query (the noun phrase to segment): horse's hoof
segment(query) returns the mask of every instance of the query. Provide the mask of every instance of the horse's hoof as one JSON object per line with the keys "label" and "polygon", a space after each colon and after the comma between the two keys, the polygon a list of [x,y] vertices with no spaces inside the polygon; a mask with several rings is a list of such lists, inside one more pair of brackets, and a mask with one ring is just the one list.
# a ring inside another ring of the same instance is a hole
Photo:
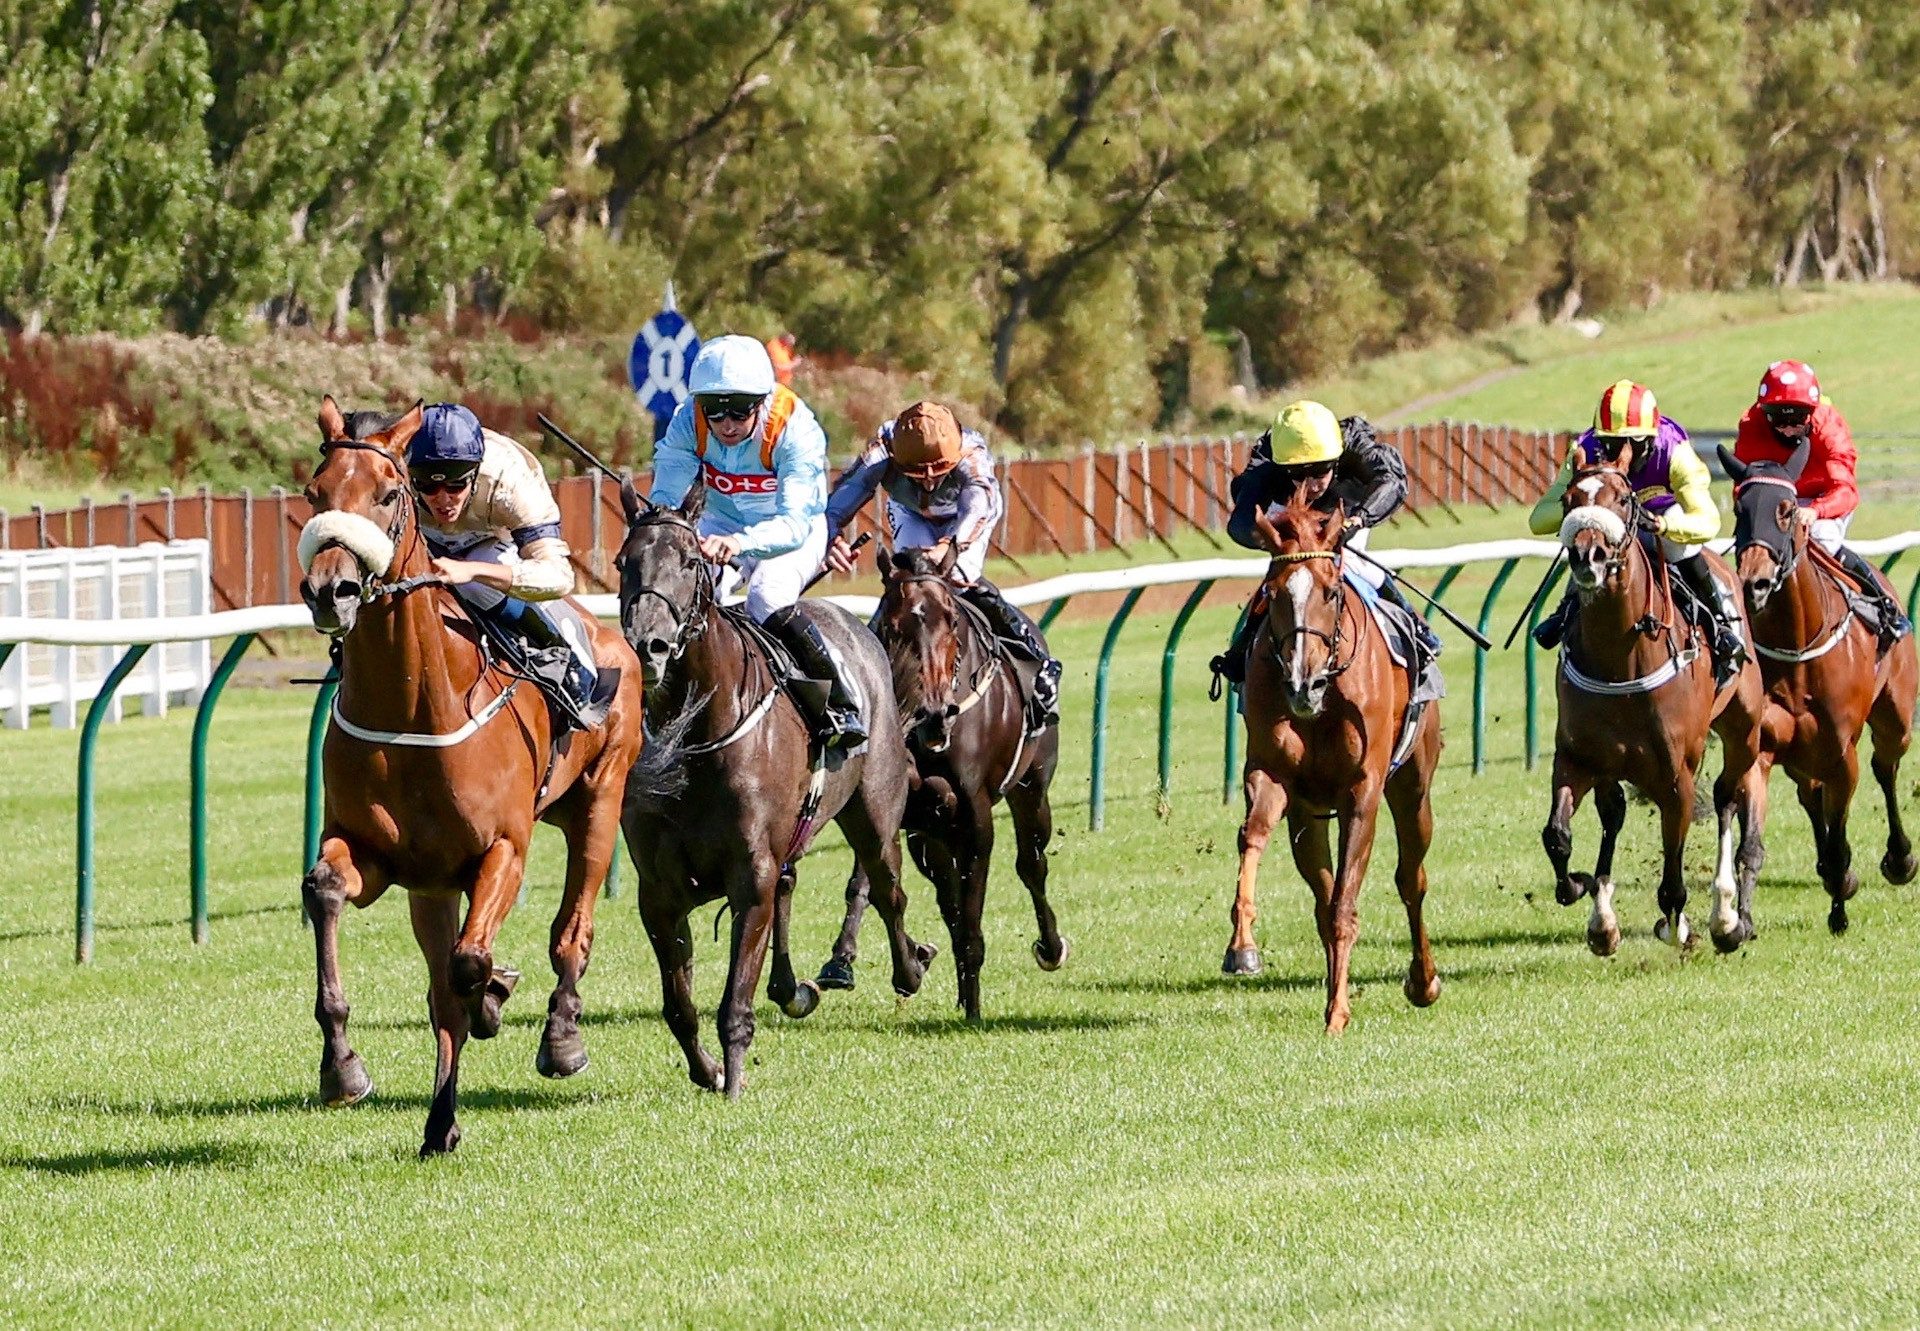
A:
{"label": "horse's hoof", "polygon": [[1589,928],[1587,932],[1587,943],[1593,955],[1604,958],[1613,956],[1618,950],[1621,940],[1621,933],[1617,927]]}
{"label": "horse's hoof", "polygon": [[1717,927],[1709,928],[1714,948],[1723,955],[1732,954],[1740,948],[1749,936],[1743,926],[1736,920],[1732,928],[1723,931]]}
{"label": "horse's hoof", "polygon": [[1437,1001],[1442,989],[1442,980],[1436,973],[1424,987],[1416,987],[1414,972],[1410,971],[1403,979],[1403,992],[1410,1003],[1417,1008],[1425,1008]]}
{"label": "horse's hoof", "polygon": [[358,1103],[372,1094],[374,1087],[359,1055],[352,1052],[342,1064],[322,1068],[320,1076],[320,1096],[327,1108],[344,1108]]}
{"label": "horse's hoof", "polygon": [[550,1079],[561,1079],[573,1076],[588,1067],[589,1057],[582,1036],[576,1031],[567,1036],[556,1038],[549,1034],[544,1035],[536,1055],[536,1069],[539,1074]]}
{"label": "horse's hoof", "polygon": [[1264,968],[1258,947],[1240,949],[1230,948],[1226,951],[1222,966],[1223,974],[1234,976],[1252,976],[1260,974]]}
{"label": "horse's hoof", "polygon": [[1905,885],[1911,883],[1920,872],[1920,860],[1909,850],[1903,858],[1896,858],[1890,850],[1883,858],[1880,865],[1881,872],[1886,881],[1894,885]]}
{"label": "horse's hoof", "polygon": [[1038,965],[1044,972],[1054,972],[1062,967],[1070,955],[1070,941],[1064,936],[1060,936],[1058,954],[1050,959],[1046,953],[1042,941],[1037,939],[1031,947]]}
{"label": "horse's hoof", "polygon": [[1828,926],[1832,934],[1837,935],[1845,934],[1849,926],[1849,918],[1843,902],[1835,901],[1831,907],[1828,918]]}
{"label": "horse's hoof", "polygon": [[1571,905],[1584,897],[1594,894],[1597,889],[1597,882],[1593,875],[1581,872],[1568,873],[1566,884],[1556,884],[1556,901],[1563,906]]}
{"label": "horse's hoof", "polygon": [[855,974],[851,962],[836,957],[830,959],[821,967],[814,983],[819,990],[852,991],[856,986]]}
{"label": "horse's hoof", "polygon": [[419,1158],[425,1160],[440,1155],[450,1154],[456,1149],[461,1139],[461,1131],[457,1124],[450,1125],[444,1134],[436,1136],[430,1130],[419,1151]]}
{"label": "horse's hoof", "polygon": [[923,968],[930,966],[940,953],[937,945],[930,942],[917,942],[914,946],[914,955]]}
{"label": "horse's hoof", "polygon": [[819,1005],[821,998],[821,992],[815,982],[803,980],[798,982],[795,992],[789,1000],[781,1005],[783,1012],[790,1018],[803,1019],[810,1015]]}
{"label": "horse's hoof", "polygon": [[1350,1013],[1346,1011],[1336,1011],[1327,1015],[1324,1031],[1325,1036],[1339,1036],[1343,1034],[1350,1021]]}

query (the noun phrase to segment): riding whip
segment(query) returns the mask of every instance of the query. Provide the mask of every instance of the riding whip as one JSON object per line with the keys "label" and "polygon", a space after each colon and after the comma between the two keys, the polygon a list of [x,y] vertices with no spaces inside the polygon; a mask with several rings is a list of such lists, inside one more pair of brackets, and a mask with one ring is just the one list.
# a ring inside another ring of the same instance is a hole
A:
{"label": "riding whip", "polygon": [[1510,648],[1522,625],[1528,622],[1546,590],[1550,586],[1566,552],[1563,546],[1557,551],[1546,572],[1509,632],[1503,646],[1503,650]]}
{"label": "riding whip", "polygon": [[616,472],[544,414],[537,414],[537,420],[542,429],[569,448],[591,466],[617,483],[622,482],[628,478]]}
{"label": "riding whip", "polygon": [[[816,573],[802,586],[800,594],[804,596],[809,590],[827,576],[831,569],[824,567]],[[871,531],[862,534],[851,543],[850,556],[857,555],[859,551],[873,539]]]}
{"label": "riding whip", "polygon": [[1482,649],[1491,649],[1491,642],[1465,621],[1424,590],[1400,577],[1392,570],[1361,550],[1348,546],[1343,549],[1344,554],[1357,557],[1378,569],[1398,586],[1417,595]]}

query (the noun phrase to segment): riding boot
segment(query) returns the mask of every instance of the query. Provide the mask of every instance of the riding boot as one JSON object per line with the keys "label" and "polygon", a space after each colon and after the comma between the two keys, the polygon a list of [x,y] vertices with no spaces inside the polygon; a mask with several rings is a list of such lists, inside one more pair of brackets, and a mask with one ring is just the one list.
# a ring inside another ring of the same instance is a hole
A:
{"label": "riding boot", "polygon": [[1406,598],[1404,592],[1393,578],[1384,578],[1377,591],[1380,597],[1405,612],[1431,657],[1439,657],[1443,648],[1442,641],[1422,614],[1415,609]]}
{"label": "riding boot", "polygon": [[1848,573],[1859,585],[1864,596],[1873,602],[1877,612],[1880,650],[1885,651],[1911,631],[1912,624],[1897,600],[1888,593],[1866,559],[1851,547],[1841,544],[1833,553]]}
{"label": "riding boot", "polygon": [[1551,613],[1539,621],[1531,632],[1534,641],[1541,648],[1551,650],[1559,647],[1578,609],[1578,597],[1569,585],[1558,605]]}
{"label": "riding boot", "polygon": [[1265,611],[1264,587],[1255,592],[1249,603],[1247,610],[1225,652],[1211,658],[1210,665],[1211,673],[1235,686],[1244,686],[1250,650]]}
{"label": "riding boot", "polygon": [[1023,613],[1006,600],[997,587],[983,579],[958,590],[965,599],[983,614],[994,633],[1015,655],[1038,664],[1033,684],[1029,722],[1030,728],[1036,731],[1059,721],[1059,684],[1062,673],[1062,664],[1052,656],[1036,625]]}
{"label": "riding boot", "polygon": [[[554,699],[562,716],[574,729],[591,730],[604,722],[617,685],[618,672],[599,672],[582,663],[560,631],[556,619],[536,604],[508,595],[490,613],[524,645],[526,670],[550,686],[549,696]],[[611,676],[603,687],[602,673]]]}
{"label": "riding boot", "polygon": [[1679,573],[1705,612],[1707,619],[1716,686],[1724,686],[1736,676],[1749,656],[1744,636],[1739,608],[1730,589],[1722,586],[1714,576],[1704,554],[1697,554],[1672,564],[1672,568]]}
{"label": "riding boot", "polygon": [[825,749],[851,757],[867,743],[868,731],[861,713],[861,700],[846,677],[844,666],[816,624],[795,605],[776,610],[763,621],[763,627],[776,636],[787,649],[806,680],[826,684],[824,698],[816,691],[801,689],[791,690],[808,714],[806,718],[818,743]]}

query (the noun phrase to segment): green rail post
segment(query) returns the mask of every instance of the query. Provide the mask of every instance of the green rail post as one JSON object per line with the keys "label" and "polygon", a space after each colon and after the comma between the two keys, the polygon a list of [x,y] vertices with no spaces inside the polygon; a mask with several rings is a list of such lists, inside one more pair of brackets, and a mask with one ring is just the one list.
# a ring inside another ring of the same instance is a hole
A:
{"label": "green rail post", "polygon": [[207,807],[207,746],[214,709],[230,677],[246,652],[256,640],[256,634],[247,633],[237,636],[219,662],[200,701],[193,730],[190,763],[191,800],[190,809],[190,908],[192,939],[197,944],[206,943],[209,935],[208,900]]}
{"label": "green rail post", "polygon": [[1890,575],[1892,571],[1907,551],[1903,549],[1894,551],[1880,567],[1881,571]]}
{"label": "green rail post", "polygon": [[339,687],[337,672],[330,670],[319,688],[310,718],[307,746],[304,837],[301,871],[303,876],[317,859],[319,853],[324,791],[321,769],[322,752],[331,706]]}
{"label": "green rail post", "polygon": [[[1241,722],[1239,714],[1239,687],[1229,682],[1223,690],[1224,706],[1223,769],[1222,804],[1230,804],[1237,783]],[[1237,637],[1244,626],[1251,606],[1251,600],[1241,608],[1233,634]]]}
{"label": "green rail post", "polygon": [[[1432,600],[1437,603],[1443,599],[1445,594],[1463,570],[1464,565],[1456,564],[1447,567],[1431,592]],[[1434,612],[1433,606],[1429,605],[1422,613],[1423,617],[1430,621]]]}
{"label": "green rail post", "polygon": [[3,668],[19,644],[11,642],[0,643],[0,668]]}
{"label": "green rail post", "polygon": [[1052,601],[1037,623],[1043,634],[1049,629],[1065,608],[1069,598],[1062,596]]}
{"label": "green rail post", "polygon": [[99,729],[121,684],[149,650],[149,644],[135,644],[116,662],[88,707],[79,743],[77,786],[77,816],[76,923],[75,964],[87,964],[92,960],[95,926],[95,769]]}
{"label": "green rail post", "polygon": [[1537,598],[1526,627],[1524,649],[1526,704],[1525,726],[1526,734],[1525,768],[1530,771],[1536,766],[1538,755],[1538,712],[1539,708],[1538,665],[1537,660],[1539,649],[1531,634],[1541,619],[1564,572],[1564,566],[1557,561],[1548,572],[1545,586]]}
{"label": "green rail post", "polygon": [[1909,620],[1915,619],[1917,614],[1920,614],[1920,573],[1917,573],[1907,598],[1906,605],[1906,610]]}
{"label": "green rail post", "polygon": [[1140,598],[1144,588],[1133,588],[1127,595],[1108,628],[1098,661],[1096,674],[1091,759],[1089,826],[1091,830],[1100,831],[1104,824],[1104,815],[1106,727],[1111,659],[1121,629]]}
{"label": "green rail post", "polygon": [[1170,788],[1172,757],[1173,690],[1178,646],[1190,619],[1215,583],[1210,579],[1198,583],[1180,610],[1170,631],[1163,654],[1159,718],[1159,812],[1164,817],[1170,807]]}
{"label": "green rail post", "polygon": [[[1473,739],[1473,771],[1476,775],[1483,771],[1485,763],[1485,699],[1487,660],[1487,652],[1476,648],[1474,666]],[[1496,601],[1502,589],[1519,562],[1518,558],[1510,558],[1503,563],[1484,599],[1477,626],[1483,636],[1488,634]]]}

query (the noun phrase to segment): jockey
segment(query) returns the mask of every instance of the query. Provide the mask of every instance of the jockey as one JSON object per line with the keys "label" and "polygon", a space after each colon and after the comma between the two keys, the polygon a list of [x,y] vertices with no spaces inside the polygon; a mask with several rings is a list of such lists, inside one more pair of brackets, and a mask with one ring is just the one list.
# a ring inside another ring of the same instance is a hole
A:
{"label": "jockey", "polygon": [[574,624],[562,622],[540,604],[570,595],[575,587],[569,547],[561,535],[560,513],[538,460],[516,440],[482,427],[472,410],[453,403],[425,407],[422,424],[408,444],[408,465],[422,529],[434,556],[433,571],[476,617],[507,631],[512,640],[524,644],[524,667],[541,682],[573,728],[590,729],[603,721],[613,690],[601,687],[591,650]]}
{"label": "jockey", "polygon": [[[1344,507],[1345,548],[1365,551],[1371,528],[1388,518],[1402,503],[1408,490],[1405,463],[1394,448],[1378,438],[1372,425],[1359,415],[1338,419],[1321,403],[1303,400],[1284,406],[1272,426],[1256,443],[1246,468],[1230,483],[1234,506],[1227,533],[1239,545],[1256,549],[1255,515],[1269,507],[1286,505],[1299,488],[1317,510],[1330,511],[1337,502]],[[1406,614],[1429,658],[1414,669],[1418,679],[1441,651],[1441,642],[1380,568],[1365,560],[1343,561],[1343,576],[1361,583]],[[1244,683],[1248,654],[1259,627],[1262,608],[1257,595],[1227,651],[1210,662],[1213,672],[1236,684]]]}
{"label": "jockey", "polygon": [[885,488],[893,540],[900,549],[954,548],[958,554],[950,575],[957,591],[983,613],[996,636],[1016,655],[1038,664],[1033,689],[1031,724],[1036,728],[1059,721],[1058,695],[1062,666],[1049,653],[1032,620],[1010,604],[982,572],[993,530],[1004,513],[993,462],[984,438],[975,430],[961,428],[951,409],[923,400],[881,426],[872,442],[841,475],[828,498],[826,519],[831,538],[825,561],[835,572],[850,572],[856,555],[843,530],[878,489]]}
{"label": "jockey", "polygon": [[750,337],[729,334],[704,343],[691,368],[690,396],[679,406],[656,449],[651,500],[658,505],[679,506],[695,483],[706,486],[707,499],[697,525],[704,557],[716,566],[735,565],[746,581],[746,613],[780,640],[806,678],[828,685],[824,699],[808,689],[792,689],[822,747],[852,755],[868,739],[859,697],[852,691],[834,651],[808,615],[795,609],[806,583],[825,557],[828,540],[824,518],[827,439],[813,413],[791,390],[778,385],[765,345]]}
{"label": "jockey", "polygon": [[1829,399],[1824,399],[1814,371],[1803,362],[1788,360],[1770,364],[1760,384],[1757,400],[1739,421],[1734,451],[1738,461],[1785,463],[1803,443],[1809,451],[1796,485],[1801,520],[1810,530],[1810,537],[1837,559],[1877,608],[1879,633],[1883,649],[1904,636],[1913,627],[1897,601],[1889,595],[1865,559],[1843,542],[1860,497],[1856,483],[1857,453],[1845,418]]}
{"label": "jockey", "polygon": [[[1662,555],[1707,612],[1717,684],[1723,685],[1734,677],[1748,656],[1740,611],[1732,590],[1715,579],[1702,550],[1719,531],[1720,514],[1710,490],[1710,475],[1693,448],[1684,427],[1659,411],[1653,392],[1625,378],[1607,387],[1600,399],[1591,428],[1579,436],[1551,486],[1530,512],[1529,527],[1537,536],[1558,534],[1564,521],[1563,497],[1577,469],[1624,460],[1627,479],[1654,523]],[[1579,603],[1570,586],[1555,611],[1537,625],[1532,636],[1541,647],[1552,649],[1560,644]]]}

